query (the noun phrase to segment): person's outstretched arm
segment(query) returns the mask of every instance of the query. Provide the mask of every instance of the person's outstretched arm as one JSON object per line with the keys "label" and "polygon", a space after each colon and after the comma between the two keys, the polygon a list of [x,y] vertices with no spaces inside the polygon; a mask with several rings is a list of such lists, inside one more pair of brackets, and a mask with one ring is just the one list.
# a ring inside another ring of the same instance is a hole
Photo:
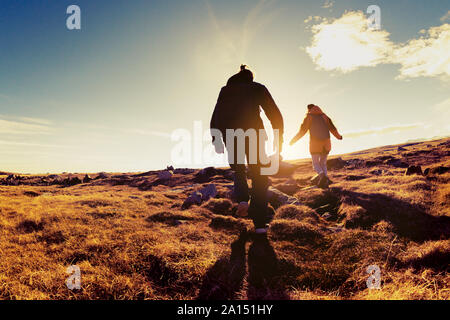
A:
{"label": "person's outstretched arm", "polygon": [[210,121],[210,130],[212,138],[212,142],[216,149],[217,153],[222,153],[223,146],[221,128],[221,120],[219,116],[220,112],[218,111],[222,108],[223,92],[223,88],[220,93]]}
{"label": "person's outstretched arm", "polygon": [[328,116],[329,125],[329,129],[332,134],[339,140],[342,140],[343,139],[342,135],[340,135],[337,129],[330,118]]}
{"label": "person's outstretched arm", "polygon": [[282,150],[283,139],[284,129],[284,124],[281,112],[280,111],[274,100],[266,87],[262,86],[263,91],[261,97],[260,105],[264,111],[267,117],[271,123],[273,129],[279,131],[279,152],[283,151]]}
{"label": "person's outstretched arm", "polygon": [[309,129],[310,125],[310,120],[308,116],[306,116],[303,121],[298,133],[291,139],[290,144],[291,145],[295,144],[298,140],[299,140],[306,134]]}

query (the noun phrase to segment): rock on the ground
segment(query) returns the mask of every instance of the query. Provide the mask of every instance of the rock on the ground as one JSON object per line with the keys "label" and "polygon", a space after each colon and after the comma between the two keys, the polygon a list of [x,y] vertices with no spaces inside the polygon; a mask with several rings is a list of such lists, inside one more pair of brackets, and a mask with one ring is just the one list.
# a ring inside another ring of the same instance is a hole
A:
{"label": "rock on the ground", "polygon": [[397,151],[401,152],[399,151],[404,151],[408,150],[402,147],[398,147],[397,150]]}
{"label": "rock on the ground", "polygon": [[92,179],[87,173],[83,179],[83,183],[89,183]]}
{"label": "rock on the ground", "polygon": [[378,176],[389,176],[394,174],[388,170],[379,169],[375,169],[368,172],[370,173],[370,174]]}
{"label": "rock on the ground", "polygon": [[72,178],[68,178],[65,180],[64,181],[64,185],[69,186],[74,186],[78,184],[81,184],[82,182],[78,177],[74,177]]}
{"label": "rock on the ground", "polygon": [[275,207],[288,204],[294,204],[299,200],[296,198],[288,195],[273,187],[269,187],[267,193],[268,200],[271,205]]}
{"label": "rock on the ground", "polygon": [[199,192],[193,192],[184,202],[181,207],[183,210],[186,209],[190,208],[193,205],[200,205],[202,202],[202,194]]}
{"label": "rock on the ground", "polygon": [[327,167],[330,169],[340,169],[344,168],[347,163],[346,161],[339,157],[340,158],[329,159],[327,162]]}
{"label": "rock on the ground", "polygon": [[375,169],[368,172],[370,173],[370,174],[379,176],[383,174],[383,170],[381,169]]}
{"label": "rock on the ground", "polygon": [[196,171],[194,170],[196,169],[182,168],[178,168],[174,170],[173,169],[173,173],[177,174],[181,174],[185,175],[186,174],[190,174]]}
{"label": "rock on the ground", "polygon": [[160,171],[158,174],[158,179],[162,180],[165,181],[163,180],[168,180],[173,176],[173,172],[168,170],[163,170],[165,171]]}
{"label": "rock on the ground", "polygon": [[201,170],[197,173],[195,177],[195,181],[200,182],[205,182],[209,180],[209,178],[210,178],[216,175],[217,173],[216,169],[213,167],[208,167]]}
{"label": "rock on the ground", "polygon": [[[435,174],[439,174],[437,175],[444,174],[450,171],[450,167],[444,166],[437,166],[439,167],[430,168],[428,173]],[[425,174],[427,174],[426,172]]]}
{"label": "rock on the ground", "polygon": [[104,172],[100,172],[95,179],[95,180],[100,179],[107,179],[108,177],[108,175]]}
{"label": "rock on the ground", "polygon": [[412,165],[414,166],[410,166],[406,169],[405,174],[406,176],[411,175],[415,175],[413,174],[419,175],[423,175],[423,174],[421,166],[416,166]]}
{"label": "rock on the ground", "polygon": [[206,201],[217,196],[217,189],[215,184],[209,184],[207,185],[199,191],[201,193],[202,197],[202,201]]}
{"label": "rock on the ground", "polygon": [[408,168],[409,166],[408,164],[400,159],[392,159],[387,161],[386,160],[386,164],[390,165],[397,168]]}

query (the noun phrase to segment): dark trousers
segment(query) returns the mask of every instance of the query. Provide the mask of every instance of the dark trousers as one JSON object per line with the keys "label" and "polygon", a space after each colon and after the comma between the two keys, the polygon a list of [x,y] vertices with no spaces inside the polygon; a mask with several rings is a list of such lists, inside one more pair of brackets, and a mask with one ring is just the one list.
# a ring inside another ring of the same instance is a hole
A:
{"label": "dark trousers", "polygon": [[[250,162],[250,150],[249,139],[245,138],[245,155],[238,155],[237,139],[236,138],[233,148],[235,150],[230,150],[231,146],[227,146],[228,154],[234,154],[234,159],[229,159],[231,169],[234,171],[234,189],[233,196],[237,202],[248,201],[250,200],[249,215],[253,220],[255,228],[264,228],[268,220],[268,207],[267,192],[269,181],[268,175],[261,175],[261,169],[262,165],[260,160],[259,147],[259,138],[256,148],[257,154],[256,159],[256,163],[252,164]],[[247,172],[245,163],[238,162],[238,159],[243,159],[247,160],[249,171],[249,177],[252,182],[251,195],[249,192],[249,188],[247,182]]]}

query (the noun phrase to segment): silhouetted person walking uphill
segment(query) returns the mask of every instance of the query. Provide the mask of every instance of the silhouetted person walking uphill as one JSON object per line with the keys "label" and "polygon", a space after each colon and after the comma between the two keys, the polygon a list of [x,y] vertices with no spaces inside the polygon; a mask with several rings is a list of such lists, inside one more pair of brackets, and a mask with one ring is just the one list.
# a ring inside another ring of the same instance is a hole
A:
{"label": "silhouetted person walking uphill", "polygon": [[[262,120],[260,116],[261,107],[270,121],[273,129],[279,132],[279,152],[281,152],[282,138],[284,129],[282,116],[270,93],[265,86],[253,81],[253,73],[242,64],[240,72],[232,76],[228,81],[226,86],[221,89],[212,117],[210,125],[211,129],[218,129],[222,137],[213,136],[213,143],[218,153],[223,153],[223,142],[227,148],[230,166],[235,171],[234,196],[239,204],[238,209],[238,215],[247,216],[247,210],[255,225],[255,231],[259,233],[267,232],[267,216],[268,206],[267,199],[268,175],[261,175],[261,167],[263,166],[264,142],[267,138]],[[235,130],[240,129],[244,131],[251,129],[255,130],[257,134],[257,140],[245,136],[245,147],[239,148],[238,140],[235,136],[233,140],[227,139],[227,129]],[[250,206],[248,206],[249,196],[247,181],[245,159],[249,165],[249,174],[252,181],[252,192]],[[250,161],[255,150],[256,150],[256,162]]]}
{"label": "silhouetted person walking uphill", "polygon": [[302,123],[299,131],[296,136],[294,136],[290,142],[290,146],[294,144],[300,139],[309,131],[310,133],[310,152],[312,157],[313,169],[317,172],[317,176],[311,179],[321,187],[327,187],[329,183],[329,180],[327,176],[327,157],[331,149],[330,131],[337,139],[342,140],[343,137],[341,136],[330,118],[323,112],[319,106],[312,104],[307,105],[308,111]]}

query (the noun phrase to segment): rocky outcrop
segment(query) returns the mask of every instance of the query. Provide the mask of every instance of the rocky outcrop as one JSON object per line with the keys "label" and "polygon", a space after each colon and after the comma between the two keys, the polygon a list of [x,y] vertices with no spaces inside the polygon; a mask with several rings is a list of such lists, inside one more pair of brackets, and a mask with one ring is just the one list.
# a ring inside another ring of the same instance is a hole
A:
{"label": "rocky outcrop", "polygon": [[339,157],[340,158],[336,158],[327,160],[327,165],[328,169],[341,169],[345,167],[347,163],[346,161]]}
{"label": "rocky outcrop", "polygon": [[413,175],[423,175],[423,174],[421,166],[416,166],[412,165],[414,166],[410,166],[405,170],[405,174],[406,176]]}

